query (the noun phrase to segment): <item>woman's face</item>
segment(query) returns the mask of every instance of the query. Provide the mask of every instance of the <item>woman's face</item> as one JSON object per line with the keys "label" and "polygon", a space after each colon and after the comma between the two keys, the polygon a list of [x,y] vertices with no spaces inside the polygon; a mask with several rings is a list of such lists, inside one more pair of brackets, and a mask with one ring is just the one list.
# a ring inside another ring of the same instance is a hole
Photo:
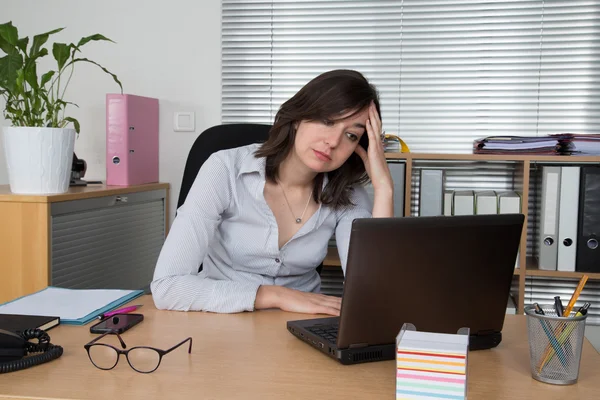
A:
{"label": "woman's face", "polygon": [[[337,169],[348,159],[355,150],[362,135],[366,135],[366,122],[368,118],[368,106],[351,117],[334,121],[302,121],[298,124],[294,146],[294,150],[297,156],[307,167],[315,172],[329,172]],[[351,111],[345,115],[352,115]]]}

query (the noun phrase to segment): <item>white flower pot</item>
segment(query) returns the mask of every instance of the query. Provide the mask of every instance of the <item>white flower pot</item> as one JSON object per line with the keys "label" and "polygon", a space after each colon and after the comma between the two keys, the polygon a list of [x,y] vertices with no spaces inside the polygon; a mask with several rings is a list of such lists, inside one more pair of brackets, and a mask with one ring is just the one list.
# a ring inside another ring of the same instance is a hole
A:
{"label": "white flower pot", "polygon": [[18,194],[53,194],[66,192],[69,187],[76,132],[74,129],[60,128],[14,127],[4,127],[4,146],[8,169],[8,174],[11,192]]}

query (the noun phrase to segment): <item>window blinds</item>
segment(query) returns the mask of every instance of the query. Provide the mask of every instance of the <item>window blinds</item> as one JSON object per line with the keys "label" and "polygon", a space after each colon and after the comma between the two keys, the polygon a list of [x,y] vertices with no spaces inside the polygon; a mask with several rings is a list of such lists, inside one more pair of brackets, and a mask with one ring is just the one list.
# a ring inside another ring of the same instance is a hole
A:
{"label": "window blinds", "polygon": [[[474,138],[495,135],[516,135],[537,136],[563,132],[600,133],[600,0],[494,0],[486,1],[464,0],[364,0],[360,1],[340,0],[222,0],[222,123],[243,122],[272,123],[279,106],[311,79],[321,73],[336,68],[357,69],[377,86],[380,94],[384,129],[389,133],[398,133],[414,152],[471,153]],[[457,188],[498,189],[511,182],[512,175],[495,169],[491,180],[489,167],[471,168],[455,172]],[[556,295],[566,295],[564,287],[574,284],[568,280],[533,277],[527,279],[526,302],[546,301]],[[323,278],[323,290],[328,294],[340,294],[343,278],[340,270],[327,270]],[[600,296],[597,287],[591,284],[588,295],[589,301]],[[595,314],[588,322],[598,324],[600,320]],[[533,244],[529,242],[526,250],[531,254]]]}
{"label": "window blinds", "polygon": [[438,152],[471,153],[474,138],[492,135],[542,135],[561,132],[600,132],[600,29],[600,1],[556,0],[523,1],[421,0],[388,1],[224,0],[222,14],[222,123],[243,122],[271,123],[279,106],[312,78],[330,69],[347,68],[359,70],[379,89],[381,99],[384,130],[400,134],[414,152]]}

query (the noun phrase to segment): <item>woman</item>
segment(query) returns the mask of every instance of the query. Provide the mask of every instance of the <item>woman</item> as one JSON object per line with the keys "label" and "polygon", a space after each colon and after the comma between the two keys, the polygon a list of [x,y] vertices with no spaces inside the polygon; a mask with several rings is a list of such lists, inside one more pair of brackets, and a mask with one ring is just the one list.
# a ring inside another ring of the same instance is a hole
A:
{"label": "woman", "polygon": [[[227,313],[272,308],[295,312],[339,315],[341,298],[319,294],[320,278],[315,269],[326,256],[328,241],[335,231],[342,266],[345,270],[352,220],[357,218],[393,216],[393,183],[383,152],[379,104],[376,91],[359,72],[336,69],[314,78],[279,109],[267,142],[217,152],[210,156],[201,168],[184,203],[179,209],[159,257],[151,286],[155,304],[159,309],[208,311]],[[375,192],[372,206],[363,185],[370,178]]]}

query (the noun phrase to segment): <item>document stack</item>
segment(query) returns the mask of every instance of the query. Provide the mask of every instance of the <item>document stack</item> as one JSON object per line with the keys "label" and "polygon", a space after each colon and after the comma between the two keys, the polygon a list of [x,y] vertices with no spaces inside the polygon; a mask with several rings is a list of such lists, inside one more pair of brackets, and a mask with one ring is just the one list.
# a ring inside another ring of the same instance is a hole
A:
{"label": "document stack", "polygon": [[478,139],[473,142],[473,154],[534,154],[557,155],[600,155],[600,134],[584,134],[563,133],[538,137],[530,136],[492,136]]}

